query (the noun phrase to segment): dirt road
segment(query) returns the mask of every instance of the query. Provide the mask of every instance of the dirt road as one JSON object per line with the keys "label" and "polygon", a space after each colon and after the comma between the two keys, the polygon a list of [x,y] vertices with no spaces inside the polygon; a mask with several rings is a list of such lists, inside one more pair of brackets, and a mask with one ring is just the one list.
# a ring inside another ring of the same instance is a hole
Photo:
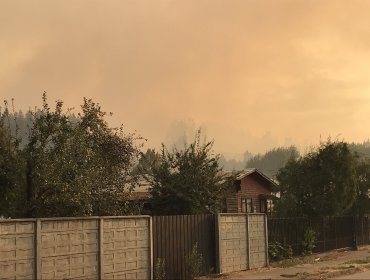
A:
{"label": "dirt road", "polygon": [[355,280],[366,280],[370,279],[370,270],[367,270],[367,271],[356,273],[355,274],[342,276],[343,277],[334,278],[335,280],[339,279],[348,280],[352,279]]}
{"label": "dirt road", "polygon": [[346,250],[334,251],[313,255],[312,257],[304,259],[295,259],[290,261],[290,263],[284,262],[277,264],[281,267],[272,267],[277,265],[274,264],[268,268],[238,272],[223,275],[219,275],[219,279],[269,279],[286,279],[284,280],[296,279],[370,279],[370,246],[365,246],[356,251],[352,250]]}

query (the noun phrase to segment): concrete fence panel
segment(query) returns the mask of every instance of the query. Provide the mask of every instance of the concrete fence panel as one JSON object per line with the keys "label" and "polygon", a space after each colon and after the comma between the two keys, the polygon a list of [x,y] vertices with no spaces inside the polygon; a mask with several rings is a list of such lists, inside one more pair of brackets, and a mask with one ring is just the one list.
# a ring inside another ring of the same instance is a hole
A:
{"label": "concrete fence panel", "polygon": [[31,220],[27,221],[23,221],[11,222],[10,221],[4,222],[0,222],[0,279],[36,279],[35,268],[35,249],[34,245],[35,239],[35,221]]}
{"label": "concrete fence panel", "polygon": [[268,251],[267,230],[267,226],[266,228],[267,222],[266,215],[256,214],[248,214],[249,244],[249,269],[264,267],[268,265]]}
{"label": "concrete fence panel", "polygon": [[263,267],[268,265],[267,222],[266,215],[262,214],[219,214],[217,221],[217,228],[219,259],[218,264],[220,273],[225,273],[244,270],[254,268]]}
{"label": "concrete fence panel", "polygon": [[102,267],[104,279],[151,279],[151,254],[150,221],[147,217],[139,218],[131,218],[119,218],[103,219],[103,262],[104,266]]}
{"label": "concrete fence panel", "polygon": [[[0,221],[0,280],[6,279],[153,279],[153,249],[152,218],[148,216],[127,216],[124,217],[56,218]],[[216,267],[223,273],[261,267],[268,265],[267,234],[266,216],[262,214],[218,214],[216,224],[216,240],[218,256]],[[169,240],[164,240],[170,243],[170,248],[175,251],[175,243]],[[197,232],[206,229],[197,225]]]}
{"label": "concrete fence panel", "polygon": [[98,219],[76,219],[72,220],[47,220],[41,221],[41,257],[41,279],[76,279],[81,278],[98,279],[99,243],[99,228]]}
{"label": "concrete fence panel", "polygon": [[0,279],[142,279],[152,279],[152,255],[151,218],[147,216],[128,216],[126,217],[98,217],[76,218],[59,218],[16,220],[6,220],[0,221]]}
{"label": "concrete fence panel", "polygon": [[224,273],[236,271],[245,270],[248,268],[247,245],[247,216],[244,214],[219,214],[218,219],[218,226],[219,248],[219,264],[220,272]]}

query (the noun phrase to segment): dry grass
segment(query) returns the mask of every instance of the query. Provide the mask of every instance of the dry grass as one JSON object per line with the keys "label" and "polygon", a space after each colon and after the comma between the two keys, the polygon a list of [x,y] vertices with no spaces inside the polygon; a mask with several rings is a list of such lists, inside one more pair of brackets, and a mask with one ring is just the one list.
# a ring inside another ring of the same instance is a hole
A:
{"label": "dry grass", "polygon": [[366,257],[368,258],[362,259],[354,260],[346,262],[345,264],[369,264],[370,262],[370,257]]}
{"label": "dry grass", "polygon": [[315,257],[313,256],[305,256],[303,257],[294,257],[289,259],[285,259],[277,262],[270,263],[270,265],[271,267],[284,268],[290,267],[302,264],[313,263],[315,262]]}

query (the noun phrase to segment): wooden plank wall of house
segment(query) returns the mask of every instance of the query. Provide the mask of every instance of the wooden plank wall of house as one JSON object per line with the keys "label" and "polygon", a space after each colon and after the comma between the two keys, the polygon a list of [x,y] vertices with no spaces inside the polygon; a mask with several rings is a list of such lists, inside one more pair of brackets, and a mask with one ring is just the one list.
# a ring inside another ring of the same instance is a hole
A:
{"label": "wooden plank wall of house", "polygon": [[226,197],[226,206],[223,212],[230,213],[269,213],[271,210],[271,203],[267,203],[275,196],[272,193],[274,187],[276,183],[256,169],[253,168],[241,171],[233,175],[227,175],[230,181],[234,177],[233,186],[230,185]]}
{"label": "wooden plank wall of house", "polygon": [[251,201],[252,212],[260,213],[266,211],[261,211],[261,202],[260,195],[263,194],[267,195],[271,194],[271,190],[266,187],[266,179],[262,178],[258,173],[254,173],[250,175],[242,178],[240,185],[240,190],[237,194],[238,208],[238,212],[243,212],[241,202],[243,198],[249,198],[253,201]]}
{"label": "wooden plank wall of house", "polygon": [[215,216],[211,214],[209,215],[188,215],[166,216],[153,216],[153,260],[155,266],[159,259],[165,260],[166,279],[187,279],[186,263],[185,259],[190,253],[194,245],[198,243],[198,252],[202,254],[204,266],[204,274],[211,273],[216,271],[216,247],[215,224]]}

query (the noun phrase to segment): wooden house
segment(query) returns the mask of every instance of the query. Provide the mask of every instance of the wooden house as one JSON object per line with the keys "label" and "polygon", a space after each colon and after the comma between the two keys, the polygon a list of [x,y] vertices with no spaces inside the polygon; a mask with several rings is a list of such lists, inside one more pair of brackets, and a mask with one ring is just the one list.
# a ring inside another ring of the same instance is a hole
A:
{"label": "wooden house", "polygon": [[225,206],[222,212],[231,213],[271,213],[273,205],[272,201],[275,197],[273,194],[274,189],[278,184],[255,168],[251,168],[237,172],[228,172],[225,176],[229,183],[227,187],[228,189],[226,196]]}

